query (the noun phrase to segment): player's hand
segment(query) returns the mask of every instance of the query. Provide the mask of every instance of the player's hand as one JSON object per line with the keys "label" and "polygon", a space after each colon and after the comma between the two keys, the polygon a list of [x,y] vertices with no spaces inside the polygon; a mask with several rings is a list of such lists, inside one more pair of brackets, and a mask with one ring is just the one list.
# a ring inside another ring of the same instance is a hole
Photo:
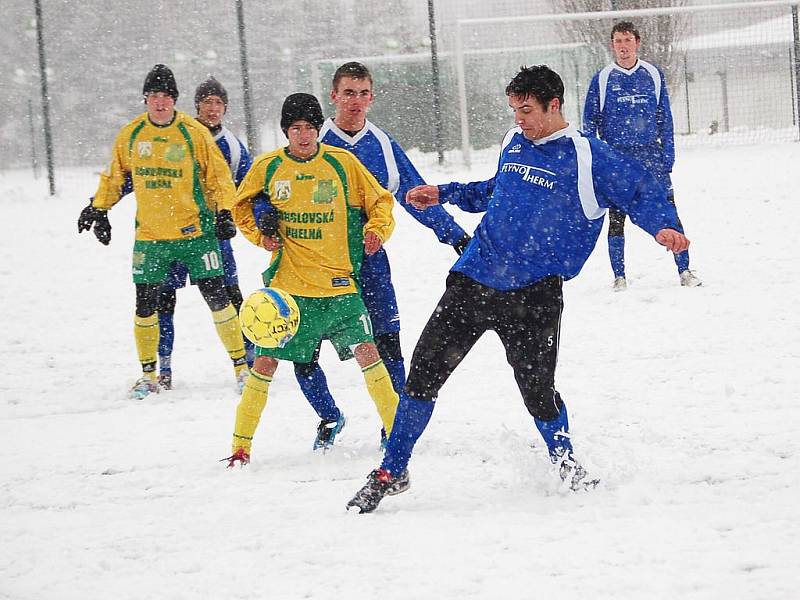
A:
{"label": "player's hand", "polygon": [[367,256],[375,254],[382,246],[382,242],[379,236],[373,232],[366,232],[364,236],[364,249]]}
{"label": "player's hand", "polygon": [[107,211],[95,208],[90,204],[81,211],[78,221],[78,232],[88,231],[93,228],[94,233],[99,242],[106,246],[110,243],[111,235],[111,226],[108,220]]}
{"label": "player's hand", "polygon": [[461,256],[465,250],[468,244],[472,238],[466,233],[460,240],[453,245],[453,247],[458,256]]}
{"label": "player's hand", "polygon": [[256,223],[259,230],[264,236],[273,237],[277,235],[279,223],[278,215],[277,211],[270,211],[261,214]]}
{"label": "player's hand", "polygon": [[423,210],[439,203],[439,190],[437,186],[433,185],[421,185],[413,188],[406,193],[406,201],[416,209]]}
{"label": "player's hand", "polygon": [[216,215],[216,237],[220,240],[227,240],[233,238],[236,234],[237,230],[230,211],[228,210],[219,210]]}
{"label": "player's hand", "polygon": [[664,246],[669,250],[676,254],[686,251],[689,247],[690,241],[685,235],[673,229],[666,228],[661,230],[656,234],[655,238],[658,243]]}
{"label": "player's hand", "polygon": [[281,239],[277,236],[271,236],[261,235],[261,246],[267,250],[271,252],[278,250],[282,245]]}

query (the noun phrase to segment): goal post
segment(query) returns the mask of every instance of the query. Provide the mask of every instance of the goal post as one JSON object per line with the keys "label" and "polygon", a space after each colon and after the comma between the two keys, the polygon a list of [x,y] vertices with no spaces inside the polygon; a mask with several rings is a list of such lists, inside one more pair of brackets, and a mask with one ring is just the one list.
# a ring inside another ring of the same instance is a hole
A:
{"label": "goal post", "polygon": [[[580,127],[586,90],[594,73],[613,60],[609,46],[611,27],[620,20],[632,20],[643,33],[641,57],[658,65],[667,77],[677,143],[752,142],[763,138],[800,140],[800,77],[800,38],[798,34],[797,0],[771,0],[767,1],[615,11],[545,14],[532,16],[465,19],[456,21],[453,42],[462,157],[469,165],[476,112],[470,101],[470,90],[477,85],[486,85],[477,79],[481,61],[491,61],[494,72],[511,77],[522,64],[547,64],[561,74],[565,84],[565,118]],[[666,27],[671,31],[667,38],[648,39],[647,33]],[[501,88],[496,95],[496,107],[503,107],[506,101]]]}

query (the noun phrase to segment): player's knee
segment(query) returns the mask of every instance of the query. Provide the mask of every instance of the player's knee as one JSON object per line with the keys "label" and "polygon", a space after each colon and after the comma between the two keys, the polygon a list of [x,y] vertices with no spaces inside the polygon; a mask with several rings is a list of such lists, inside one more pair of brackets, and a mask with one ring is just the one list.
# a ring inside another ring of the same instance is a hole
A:
{"label": "player's knee", "polygon": [[270,377],[275,373],[278,363],[277,359],[267,356],[259,356],[255,358],[252,369],[258,373]]}
{"label": "player's knee", "polygon": [[360,344],[359,344],[353,349],[353,353],[360,367],[365,368],[378,362],[381,358],[378,352],[378,350],[375,343],[365,342]]}
{"label": "player's knee", "polygon": [[230,301],[236,309],[238,313],[243,302],[243,298],[242,293],[238,285],[233,285],[231,286],[225,286],[226,293]]}
{"label": "player's knee", "polygon": [[161,314],[170,314],[174,313],[176,305],[176,290],[170,288],[162,287],[159,294],[158,305],[158,312]]}
{"label": "player's knee", "polygon": [[200,291],[209,308],[214,312],[221,310],[230,304],[230,300],[227,292],[223,284],[224,280],[222,276],[200,279],[197,284]]}
{"label": "player's knee", "polygon": [[136,316],[143,318],[149,317],[156,313],[158,306],[158,300],[159,284],[136,284],[136,309],[135,307]]}
{"label": "player's knee", "polygon": [[435,400],[441,387],[440,378],[437,374],[432,372],[424,365],[420,365],[419,361],[413,361],[407,377],[404,392],[411,397],[420,400]]}
{"label": "player's knee", "polygon": [[310,378],[316,370],[318,368],[319,364],[317,360],[313,360],[307,363],[300,363],[294,362],[294,368],[295,374],[297,378]]}
{"label": "player's knee", "polygon": [[608,237],[619,237],[624,235],[624,225],[625,217],[624,213],[615,212],[609,216]]}
{"label": "player's knee", "polygon": [[375,341],[378,352],[383,360],[403,360],[401,347],[398,332],[391,332],[375,336]]}

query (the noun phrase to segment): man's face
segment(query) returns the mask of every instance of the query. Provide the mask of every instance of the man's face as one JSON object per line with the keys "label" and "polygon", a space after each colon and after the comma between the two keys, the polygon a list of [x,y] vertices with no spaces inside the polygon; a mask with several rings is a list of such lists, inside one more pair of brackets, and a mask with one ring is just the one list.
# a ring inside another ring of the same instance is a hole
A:
{"label": "man's face", "polygon": [[359,129],[363,127],[366,118],[366,114],[374,98],[372,90],[372,85],[369,79],[357,79],[345,76],[340,79],[336,89],[331,91],[330,97],[335,106],[336,113],[334,118],[338,125],[346,129]]}
{"label": "man's face", "polygon": [[291,124],[287,130],[287,135],[289,143],[288,149],[289,153],[296,157],[303,159],[313,156],[317,151],[317,142],[318,130],[310,123],[304,120],[298,120]]}
{"label": "man's face", "polygon": [[160,125],[168,124],[172,120],[174,112],[175,99],[163,92],[152,92],[147,94],[146,99],[146,104],[150,120],[154,123]]}
{"label": "man's face", "polygon": [[636,62],[638,52],[641,44],[641,40],[637,40],[635,36],[632,32],[615,32],[611,42],[611,47],[615,57],[616,62],[621,66],[625,68],[631,68]]}
{"label": "man's face", "polygon": [[522,130],[525,138],[532,141],[547,137],[559,127],[555,127],[555,117],[561,115],[552,103],[558,104],[557,100],[552,100],[546,111],[534,97],[509,96],[508,103],[514,115],[514,121]]}
{"label": "man's face", "polygon": [[213,95],[205,98],[199,103],[198,110],[198,120],[207,126],[211,128],[218,126],[221,122],[226,110],[225,104],[219,96]]}

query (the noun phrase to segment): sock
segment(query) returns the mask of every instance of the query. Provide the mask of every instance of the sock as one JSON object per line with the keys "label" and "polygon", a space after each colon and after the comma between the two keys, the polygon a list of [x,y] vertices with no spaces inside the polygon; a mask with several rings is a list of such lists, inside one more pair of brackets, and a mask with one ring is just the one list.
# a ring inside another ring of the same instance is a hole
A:
{"label": "sock", "polygon": [[234,369],[237,375],[247,366],[242,335],[237,312],[232,304],[228,304],[226,307],[219,311],[212,311],[215,326],[219,337],[223,343],[226,350],[234,363]]}
{"label": "sock", "polygon": [[406,374],[403,361],[394,359],[384,359],[384,363],[391,379],[394,390],[399,394],[405,387]]}
{"label": "sock", "polygon": [[386,368],[382,360],[378,360],[377,362],[362,369],[368,391],[375,404],[388,436],[391,432],[397,410],[399,398],[392,385],[392,381]]}
{"label": "sock", "polygon": [[675,262],[678,268],[678,273],[680,273],[688,269],[689,269],[689,255],[688,250],[674,255]]}
{"label": "sock", "polygon": [[396,425],[394,430],[387,443],[386,451],[382,462],[381,467],[394,475],[398,475],[407,468],[414,445],[425,429],[430,420],[435,404],[433,400],[421,400],[413,398],[402,392],[400,404],[395,421]]}
{"label": "sock", "polygon": [[251,370],[243,390],[241,399],[237,409],[232,445],[233,453],[239,448],[243,448],[249,455],[254,434],[267,401],[269,384],[273,381],[271,377]]}
{"label": "sock", "polygon": [[548,421],[544,421],[534,417],[535,424],[546,444],[551,458],[554,460],[566,453],[571,454],[573,449],[569,435],[569,425],[566,404],[563,403],[559,414],[555,419]]}
{"label": "sock", "polygon": [[608,236],[608,248],[611,265],[615,277],[625,277],[624,244],[625,243],[624,236]]}
{"label": "sock", "polygon": [[158,312],[159,334],[158,352],[159,360],[159,369],[161,373],[167,372],[171,372],[171,356],[174,344],[174,313],[171,312],[165,313]]}
{"label": "sock", "polygon": [[320,419],[331,420],[338,420],[340,413],[329,390],[326,377],[318,363],[312,372],[309,376],[305,376],[296,372],[296,378],[301,390],[310,404],[317,414]]}
{"label": "sock", "polygon": [[140,317],[135,315],[134,322],[134,333],[138,357],[140,362],[143,366],[152,364],[154,365],[157,359],[157,352],[159,337],[158,317],[155,313],[148,317]]}
{"label": "sock", "polygon": [[252,367],[255,357],[255,345],[243,336],[243,340],[245,351],[245,356],[246,362],[249,368],[253,368]]}

